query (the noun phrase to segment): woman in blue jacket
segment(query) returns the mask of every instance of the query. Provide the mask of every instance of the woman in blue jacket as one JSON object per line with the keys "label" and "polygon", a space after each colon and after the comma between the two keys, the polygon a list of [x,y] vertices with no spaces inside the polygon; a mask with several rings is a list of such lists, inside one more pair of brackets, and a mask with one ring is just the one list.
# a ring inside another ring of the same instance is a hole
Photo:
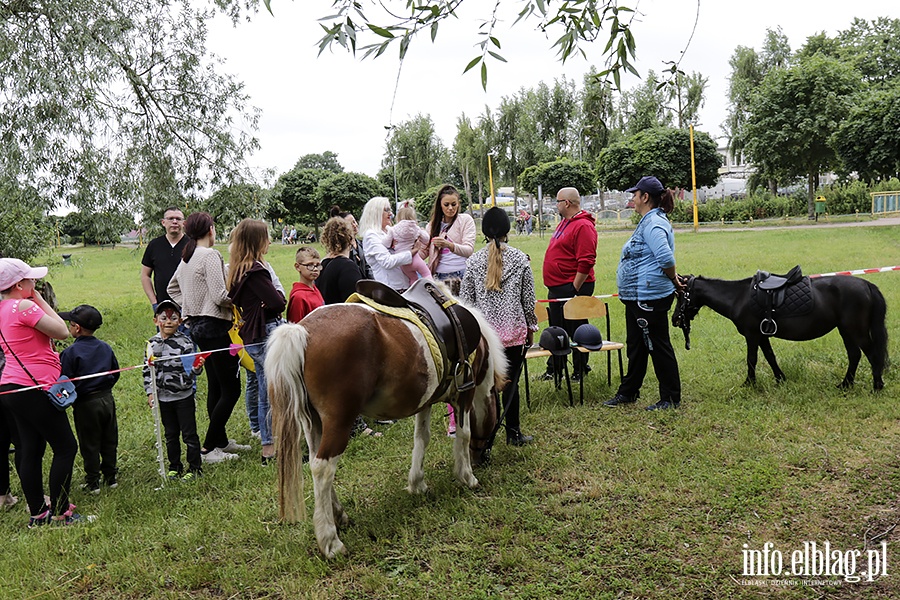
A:
{"label": "woman in blue jacket", "polygon": [[618,296],[625,306],[628,369],[614,397],[604,403],[607,407],[636,402],[647,368],[648,358],[652,357],[654,369],[659,383],[659,400],[646,410],[678,408],[681,400],[681,384],[677,361],[669,336],[668,312],[671,307],[675,293],[682,287],[676,276],[673,230],[666,215],[674,209],[674,196],[671,190],[666,189],[656,177],[648,176],[626,191],[633,194],[634,210],[642,216],[639,224],[623,248],[617,271]]}

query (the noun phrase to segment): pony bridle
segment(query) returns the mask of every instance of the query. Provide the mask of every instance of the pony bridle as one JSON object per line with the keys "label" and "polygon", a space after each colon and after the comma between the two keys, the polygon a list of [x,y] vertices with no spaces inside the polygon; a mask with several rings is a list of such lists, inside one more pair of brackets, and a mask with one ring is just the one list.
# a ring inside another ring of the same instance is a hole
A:
{"label": "pony bridle", "polygon": [[673,313],[672,320],[673,326],[678,327],[683,331],[685,339],[685,349],[690,350],[690,338],[691,320],[699,313],[699,308],[695,308],[691,306],[691,302],[695,280],[695,276],[690,275],[683,279],[686,279],[685,287]]}

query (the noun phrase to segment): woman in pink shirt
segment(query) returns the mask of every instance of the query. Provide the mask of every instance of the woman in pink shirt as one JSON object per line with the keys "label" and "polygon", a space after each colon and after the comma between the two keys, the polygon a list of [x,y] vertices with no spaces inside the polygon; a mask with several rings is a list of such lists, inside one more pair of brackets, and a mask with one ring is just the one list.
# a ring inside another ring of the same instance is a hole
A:
{"label": "woman in pink shirt", "polygon": [[[73,513],[74,505],[69,504],[69,492],[77,445],[66,414],[56,409],[42,389],[31,389],[37,384],[50,387],[60,376],[60,360],[52,345],[52,339],[66,339],[69,334],[67,325],[35,289],[35,280],[45,277],[48,271],[46,267],[33,268],[18,259],[2,258],[0,264],[0,343],[7,362],[0,379],[0,402],[6,415],[11,417],[18,471],[31,516],[28,527],[51,524],[71,524],[81,520],[81,516]],[[46,444],[54,451],[49,479],[50,505],[45,504],[43,482],[42,461]]]}

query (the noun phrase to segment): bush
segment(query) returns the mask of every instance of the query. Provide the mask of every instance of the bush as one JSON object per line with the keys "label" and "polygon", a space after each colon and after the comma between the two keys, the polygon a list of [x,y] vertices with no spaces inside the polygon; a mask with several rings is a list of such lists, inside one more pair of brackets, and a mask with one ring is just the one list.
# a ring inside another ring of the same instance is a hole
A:
{"label": "bush", "polygon": [[[698,221],[703,222],[713,222],[717,221],[738,222],[763,219],[784,218],[802,216],[806,214],[806,204],[805,195],[799,194],[788,196],[772,196],[769,192],[765,191],[749,195],[743,199],[711,199],[704,203],[698,205]],[[677,201],[670,219],[674,222],[693,222],[692,201]]]}
{"label": "bush", "polygon": [[885,191],[900,191],[900,180],[893,178],[886,181],[880,182],[871,187],[862,181],[854,181],[846,183],[837,183],[821,187],[818,193],[826,198],[827,213],[832,214],[855,214],[857,210],[861,213],[871,213],[872,199],[869,193]]}

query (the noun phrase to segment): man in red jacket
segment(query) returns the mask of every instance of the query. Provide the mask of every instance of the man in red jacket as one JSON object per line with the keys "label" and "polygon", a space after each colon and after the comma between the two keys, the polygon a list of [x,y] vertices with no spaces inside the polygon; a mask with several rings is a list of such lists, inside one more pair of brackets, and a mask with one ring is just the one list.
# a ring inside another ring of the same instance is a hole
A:
{"label": "man in red jacket", "polygon": [[[579,295],[592,295],[594,291],[594,266],[596,261],[597,233],[595,221],[592,215],[580,208],[581,196],[575,187],[565,187],[557,193],[557,208],[562,219],[551,238],[543,264],[543,281],[548,290],[548,299],[569,298]],[[550,325],[562,326],[571,338],[576,328],[587,320],[570,321],[563,319],[563,302],[550,302],[548,309]],[[588,354],[577,352],[573,354],[574,377],[577,381],[591,369],[587,365]],[[555,372],[562,372],[564,357],[549,357],[544,379],[552,379]]]}

